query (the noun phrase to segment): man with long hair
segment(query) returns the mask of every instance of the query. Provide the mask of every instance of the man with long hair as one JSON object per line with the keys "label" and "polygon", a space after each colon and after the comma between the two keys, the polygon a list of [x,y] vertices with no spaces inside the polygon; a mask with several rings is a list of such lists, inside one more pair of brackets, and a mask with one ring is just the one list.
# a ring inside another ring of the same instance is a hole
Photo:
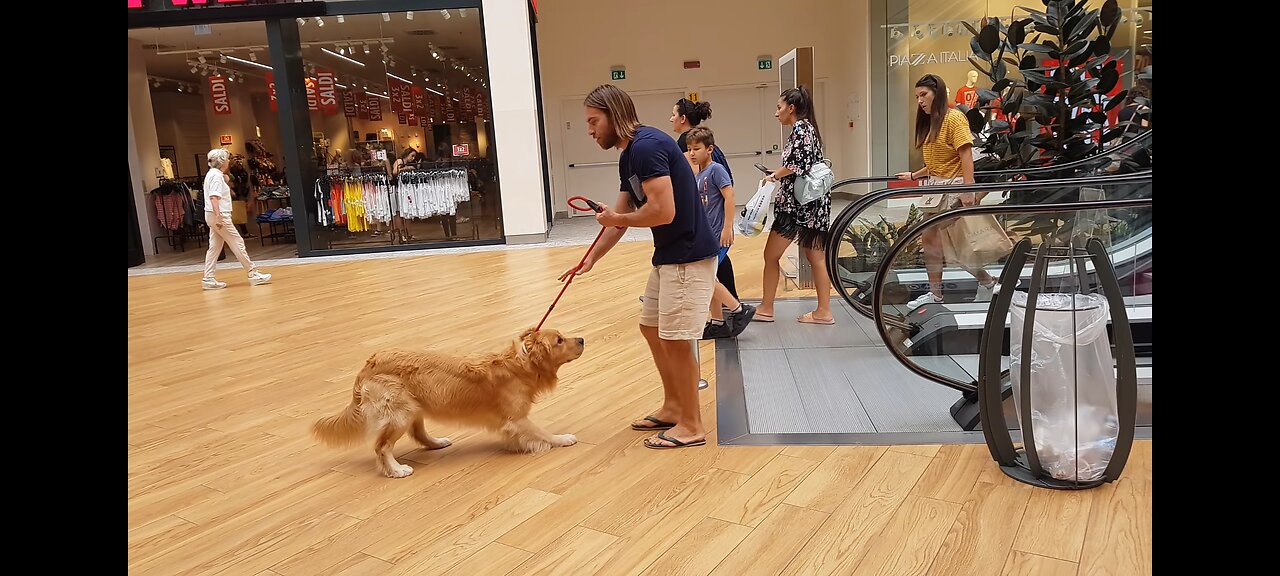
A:
{"label": "man with long hair", "polygon": [[659,129],[639,124],[632,99],[624,92],[613,85],[602,85],[593,90],[584,101],[587,132],[602,149],[619,148],[620,191],[615,207],[602,204],[595,218],[607,230],[582,263],[561,274],[560,279],[586,273],[620,240],[628,226],[652,228],[654,250],[639,324],[663,383],[664,401],[661,409],[632,423],[632,429],[659,432],[645,440],[646,448],[665,449],[704,445],[706,432],[701,419],[697,388],[699,375],[693,347],[702,334],[715,283],[718,240],[710,231],[689,163],[673,139]]}

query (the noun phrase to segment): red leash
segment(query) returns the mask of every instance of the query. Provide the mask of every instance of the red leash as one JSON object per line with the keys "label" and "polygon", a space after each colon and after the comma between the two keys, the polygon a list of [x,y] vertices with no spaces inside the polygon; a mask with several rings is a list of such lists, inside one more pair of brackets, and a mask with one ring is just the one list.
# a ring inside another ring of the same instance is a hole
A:
{"label": "red leash", "polygon": [[[535,329],[535,331],[539,330],[566,290],[576,275],[577,270],[581,267],[606,229],[602,226],[599,232],[578,264],[573,268],[559,293],[548,309]],[[571,208],[581,211],[593,211],[599,213],[602,209],[598,204],[589,199],[582,196],[575,196],[568,199],[568,203]],[[574,204],[574,200],[581,200],[586,203],[587,207],[582,207]]]}

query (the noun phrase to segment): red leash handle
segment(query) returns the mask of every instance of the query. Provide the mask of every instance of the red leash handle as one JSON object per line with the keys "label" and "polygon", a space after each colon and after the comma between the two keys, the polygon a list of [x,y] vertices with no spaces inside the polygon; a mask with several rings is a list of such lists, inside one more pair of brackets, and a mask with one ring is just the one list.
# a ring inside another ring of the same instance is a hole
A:
{"label": "red leash handle", "polygon": [[[577,270],[581,267],[594,248],[603,234],[605,228],[602,226],[596,237],[582,258],[569,275],[562,288],[536,327],[534,331],[540,330],[542,326],[574,278],[577,274]],[[575,196],[568,199],[568,203],[571,208],[581,211],[593,211],[598,213],[602,211],[602,207],[598,204],[589,199],[582,196]],[[586,209],[574,203],[577,199],[586,203]]]}

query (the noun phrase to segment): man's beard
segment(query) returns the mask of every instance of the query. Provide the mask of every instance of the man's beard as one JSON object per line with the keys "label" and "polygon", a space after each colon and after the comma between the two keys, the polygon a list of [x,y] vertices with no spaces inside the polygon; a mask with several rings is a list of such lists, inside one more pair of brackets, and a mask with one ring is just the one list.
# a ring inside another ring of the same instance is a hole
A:
{"label": "man's beard", "polygon": [[619,140],[616,134],[611,131],[601,139],[596,142],[605,150],[611,149],[617,146]]}

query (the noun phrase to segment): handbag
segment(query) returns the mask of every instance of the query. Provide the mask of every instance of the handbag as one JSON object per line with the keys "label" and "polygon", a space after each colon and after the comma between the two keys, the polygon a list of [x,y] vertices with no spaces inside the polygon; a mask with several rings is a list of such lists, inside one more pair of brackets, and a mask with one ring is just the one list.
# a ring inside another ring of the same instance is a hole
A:
{"label": "handbag", "polygon": [[[924,194],[920,202],[917,206],[922,212],[929,213],[937,212],[950,207],[953,202],[951,194]],[[958,185],[963,183],[963,177],[943,178],[935,176],[930,176],[921,182],[920,186],[935,186]]]}
{"label": "handbag", "polygon": [[763,231],[769,219],[769,215],[772,211],[774,195],[777,189],[777,183],[762,180],[758,190],[743,208],[735,219],[734,225],[738,233],[748,237],[754,237]]}
{"label": "handbag", "polygon": [[944,260],[959,265],[968,270],[977,270],[1008,255],[1012,251],[1014,244],[993,214],[960,216],[954,222],[942,229]]}
{"label": "handbag", "polygon": [[810,166],[808,170],[798,178],[793,187],[793,196],[799,205],[804,205],[829,194],[834,182],[834,176],[828,159],[822,159]]}

